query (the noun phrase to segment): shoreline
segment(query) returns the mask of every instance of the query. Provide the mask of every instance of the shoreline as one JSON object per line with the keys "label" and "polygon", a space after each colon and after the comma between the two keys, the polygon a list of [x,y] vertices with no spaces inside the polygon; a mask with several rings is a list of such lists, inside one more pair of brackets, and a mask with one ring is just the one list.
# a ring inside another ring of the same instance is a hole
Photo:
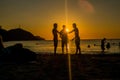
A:
{"label": "shoreline", "polygon": [[[90,55],[88,54],[93,55],[101,55],[99,54],[111,55],[112,53],[112,55],[116,54],[117,55],[118,54],[119,56],[120,52],[111,52],[105,51],[104,53],[100,51],[82,51],[81,54],[83,55],[87,54]],[[42,55],[46,54],[50,54],[53,55],[55,53],[51,52],[35,52],[37,55],[42,54],[40,55],[44,54]],[[72,52],[70,53],[64,53],[65,54],[75,55],[76,54]],[[58,53],[57,52],[58,55],[63,53]]]}

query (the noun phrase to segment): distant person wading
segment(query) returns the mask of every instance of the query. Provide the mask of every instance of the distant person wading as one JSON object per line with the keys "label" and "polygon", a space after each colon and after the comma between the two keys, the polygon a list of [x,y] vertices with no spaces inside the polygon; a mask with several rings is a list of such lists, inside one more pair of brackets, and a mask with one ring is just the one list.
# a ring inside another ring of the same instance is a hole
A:
{"label": "distant person wading", "polygon": [[105,46],[106,38],[103,38],[101,41],[101,49],[104,54],[105,48]]}

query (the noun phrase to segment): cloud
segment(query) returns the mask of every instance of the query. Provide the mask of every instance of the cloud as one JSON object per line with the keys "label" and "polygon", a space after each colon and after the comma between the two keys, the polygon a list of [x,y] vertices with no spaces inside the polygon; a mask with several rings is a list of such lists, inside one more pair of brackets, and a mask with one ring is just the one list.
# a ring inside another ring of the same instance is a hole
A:
{"label": "cloud", "polygon": [[94,13],[95,11],[94,6],[87,0],[79,0],[79,4],[81,8],[85,11],[90,13]]}

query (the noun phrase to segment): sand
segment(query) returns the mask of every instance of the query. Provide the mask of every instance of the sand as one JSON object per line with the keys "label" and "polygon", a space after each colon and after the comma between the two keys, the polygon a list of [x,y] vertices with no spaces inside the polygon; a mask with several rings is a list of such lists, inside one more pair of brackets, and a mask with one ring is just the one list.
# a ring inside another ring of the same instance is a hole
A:
{"label": "sand", "polygon": [[[60,54],[56,55],[50,54],[38,54],[37,57],[37,61],[28,63],[23,63],[19,64],[15,63],[5,63],[1,62],[0,67],[0,80],[69,80],[68,69],[68,55],[66,54]],[[73,54],[69,56],[71,56],[72,80],[120,80],[120,75],[119,77],[120,71],[120,54],[105,54],[107,55],[99,54],[87,54],[77,55]]]}

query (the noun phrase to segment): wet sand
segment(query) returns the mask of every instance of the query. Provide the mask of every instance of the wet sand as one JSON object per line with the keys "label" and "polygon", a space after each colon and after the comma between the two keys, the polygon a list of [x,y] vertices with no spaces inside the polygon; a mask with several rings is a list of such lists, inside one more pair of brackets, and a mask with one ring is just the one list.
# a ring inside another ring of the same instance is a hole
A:
{"label": "wet sand", "polygon": [[[68,73],[68,55],[66,54],[60,54],[56,55],[50,54],[38,54],[37,57],[37,62],[33,62],[21,64],[13,63],[5,63],[1,62],[0,65],[0,80],[69,80]],[[120,54],[105,54],[107,55],[99,54],[86,54],[78,55],[73,54],[69,55],[71,56],[72,80],[120,80]]]}

